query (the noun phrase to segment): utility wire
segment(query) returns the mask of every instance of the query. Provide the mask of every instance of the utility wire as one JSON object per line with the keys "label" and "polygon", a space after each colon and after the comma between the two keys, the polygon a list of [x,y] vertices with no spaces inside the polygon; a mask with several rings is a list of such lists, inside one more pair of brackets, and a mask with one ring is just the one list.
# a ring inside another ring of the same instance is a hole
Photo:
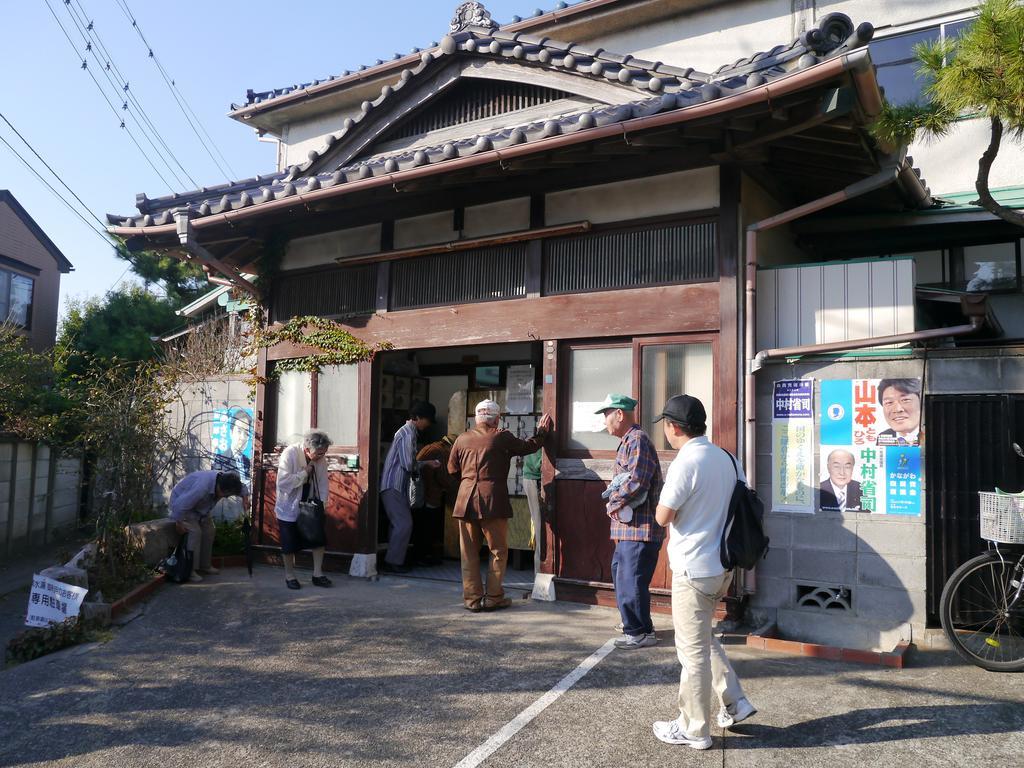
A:
{"label": "utility wire", "polygon": [[13,146],[1,135],[0,140],[22,163],[33,174],[77,217],[94,233],[103,240],[104,244],[111,247],[114,245],[109,238],[98,230],[55,188],[19,153],[17,149]]}
{"label": "utility wire", "polygon": [[[101,68],[108,84],[114,93],[117,99],[122,99],[121,111],[130,117],[152,150],[154,155],[160,159],[178,184],[179,188],[187,186],[161,152],[154,142],[146,128],[129,108],[129,101],[122,98],[122,87],[113,79],[110,69],[103,67],[103,63],[85,31],[73,14],[69,4],[69,0],[65,0],[65,5],[71,15],[73,23],[82,37],[84,44],[84,54],[91,54]],[[88,59],[83,56],[82,67],[92,73],[92,69],[88,65]]]}
{"label": "utility wire", "polygon": [[[118,121],[123,129],[138,149],[146,161],[168,189],[174,188],[160,172],[127,126],[125,122],[107,96],[103,88],[90,69],[86,66],[82,68],[87,72]],[[78,52],[77,47],[50,4],[50,0],[44,0],[55,21],[65,36],[77,56]]]}
{"label": "utility wire", "polygon": [[2,112],[0,112],[0,117],[7,125],[40,161],[47,169],[64,187],[93,218],[101,227],[105,227],[104,223],[90,208],[46,161],[32,145],[25,138]]}
{"label": "utility wire", "polygon": [[[130,87],[129,81],[121,72],[100,37],[93,22],[89,20],[81,2],[75,1],[81,15],[72,7],[71,0],[64,0],[68,12],[86,43],[87,52],[91,52],[96,60],[102,67],[112,88],[122,91],[127,99],[122,109],[127,109],[129,101],[163,149],[194,187],[200,186],[193,176],[189,173],[170,147]],[[179,181],[181,180],[168,163],[168,167]],[[117,82],[111,77],[111,71],[116,78]]]}
{"label": "utility wire", "polygon": [[[237,179],[238,177],[219,148],[189,104],[161,63],[147,39],[125,0],[117,0],[119,6],[144,45],[148,51],[148,55],[154,62],[168,87],[178,104],[179,108],[203,147],[221,172],[229,179]],[[228,170],[225,169],[210,150],[211,145],[223,161]]]}

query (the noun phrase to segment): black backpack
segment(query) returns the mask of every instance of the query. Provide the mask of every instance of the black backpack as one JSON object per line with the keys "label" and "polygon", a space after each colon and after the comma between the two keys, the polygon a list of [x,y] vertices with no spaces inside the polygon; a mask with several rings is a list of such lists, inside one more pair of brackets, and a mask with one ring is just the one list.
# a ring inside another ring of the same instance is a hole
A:
{"label": "black backpack", "polygon": [[730,500],[725,527],[723,531],[720,548],[720,557],[723,567],[727,570],[738,568],[751,569],[767,554],[769,547],[769,538],[764,534],[763,524],[764,506],[754,490],[748,487],[744,481],[739,479],[738,465],[731,453],[725,451],[733,462],[737,480]]}

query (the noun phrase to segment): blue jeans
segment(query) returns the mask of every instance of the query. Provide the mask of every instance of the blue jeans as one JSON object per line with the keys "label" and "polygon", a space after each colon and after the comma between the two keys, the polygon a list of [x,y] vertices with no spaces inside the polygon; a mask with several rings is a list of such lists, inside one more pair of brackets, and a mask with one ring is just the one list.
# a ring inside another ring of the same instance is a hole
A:
{"label": "blue jeans", "polygon": [[661,546],[659,542],[617,541],[612,561],[612,577],[624,633],[630,635],[650,634],[654,632],[651,616],[649,587],[656,567]]}

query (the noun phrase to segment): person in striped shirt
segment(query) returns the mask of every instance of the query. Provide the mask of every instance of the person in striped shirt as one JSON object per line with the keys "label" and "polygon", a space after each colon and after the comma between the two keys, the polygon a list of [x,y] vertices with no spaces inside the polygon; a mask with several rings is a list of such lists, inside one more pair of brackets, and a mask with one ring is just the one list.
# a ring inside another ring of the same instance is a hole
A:
{"label": "person in striped shirt", "polygon": [[424,401],[412,403],[408,420],[395,434],[385,460],[380,483],[380,496],[390,523],[389,542],[383,565],[384,572],[405,573],[411,570],[404,564],[413,526],[408,491],[410,475],[423,464],[439,468],[440,462],[436,460],[416,462],[418,432],[429,427],[436,419],[436,410],[433,404]]}

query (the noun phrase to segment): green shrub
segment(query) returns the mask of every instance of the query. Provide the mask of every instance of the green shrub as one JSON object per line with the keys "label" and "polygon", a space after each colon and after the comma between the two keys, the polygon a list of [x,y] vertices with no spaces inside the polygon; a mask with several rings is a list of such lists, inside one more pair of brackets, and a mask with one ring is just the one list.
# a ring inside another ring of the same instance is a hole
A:
{"label": "green shrub", "polygon": [[213,548],[213,554],[220,556],[227,556],[244,554],[245,537],[242,526],[242,519],[232,521],[215,521],[215,527],[216,531]]}
{"label": "green shrub", "polygon": [[5,649],[5,666],[23,663],[81,642],[101,639],[105,637],[98,627],[73,616],[61,623],[54,623],[45,628],[39,627],[28,628],[11,639]]}

